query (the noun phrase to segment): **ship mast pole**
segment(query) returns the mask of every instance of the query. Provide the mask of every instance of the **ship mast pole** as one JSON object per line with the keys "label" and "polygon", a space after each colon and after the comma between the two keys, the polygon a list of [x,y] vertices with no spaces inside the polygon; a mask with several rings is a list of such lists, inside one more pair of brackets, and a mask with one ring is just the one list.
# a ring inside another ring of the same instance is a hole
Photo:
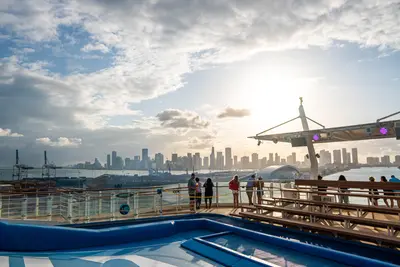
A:
{"label": "ship mast pole", "polygon": [[[311,179],[317,179],[318,171],[318,162],[316,156],[315,150],[313,144],[311,135],[307,135],[306,138],[307,143],[308,151],[311,167],[310,166]],[[309,131],[309,127],[307,119],[303,105],[303,99],[304,98],[300,97],[299,116],[301,120],[304,132],[305,131]]]}

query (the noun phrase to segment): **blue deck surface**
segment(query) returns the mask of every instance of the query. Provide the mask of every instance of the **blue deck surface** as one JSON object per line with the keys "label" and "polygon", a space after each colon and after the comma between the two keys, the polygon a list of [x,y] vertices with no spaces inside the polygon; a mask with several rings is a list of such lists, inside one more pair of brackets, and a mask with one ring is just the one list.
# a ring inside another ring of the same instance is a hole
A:
{"label": "blue deck surface", "polygon": [[396,266],[390,263],[400,264],[400,253],[394,250],[376,247],[287,229],[249,222],[224,216],[189,215],[129,221],[95,223],[60,227],[48,226],[8,224],[0,222],[0,266],[14,267],[47,266],[65,266],[88,267],[100,266],[109,267],[132,266],[322,266]]}

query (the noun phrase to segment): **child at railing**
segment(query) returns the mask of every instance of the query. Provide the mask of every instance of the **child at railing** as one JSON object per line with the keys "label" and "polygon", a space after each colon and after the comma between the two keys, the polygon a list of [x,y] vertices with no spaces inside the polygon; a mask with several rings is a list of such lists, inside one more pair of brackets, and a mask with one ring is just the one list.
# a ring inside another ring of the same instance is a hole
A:
{"label": "child at railing", "polygon": [[202,190],[201,192],[202,185],[199,178],[197,176],[195,180],[196,182],[196,209],[200,209],[202,196]]}

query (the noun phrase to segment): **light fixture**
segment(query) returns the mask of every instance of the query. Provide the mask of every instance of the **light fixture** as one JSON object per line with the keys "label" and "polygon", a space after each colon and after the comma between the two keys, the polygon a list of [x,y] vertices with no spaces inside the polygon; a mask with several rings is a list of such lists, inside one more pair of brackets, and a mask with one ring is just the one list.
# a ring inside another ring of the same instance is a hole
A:
{"label": "light fixture", "polygon": [[316,158],[320,158],[320,156],[317,152],[316,157]]}
{"label": "light fixture", "polygon": [[313,137],[314,142],[315,141],[319,141],[320,139],[320,135],[318,134],[314,134]]}
{"label": "light fixture", "polygon": [[257,145],[260,146],[262,142],[260,141],[262,140],[258,140],[258,141]]}
{"label": "light fixture", "polygon": [[276,145],[278,142],[279,141],[275,138],[274,137],[273,141]]}

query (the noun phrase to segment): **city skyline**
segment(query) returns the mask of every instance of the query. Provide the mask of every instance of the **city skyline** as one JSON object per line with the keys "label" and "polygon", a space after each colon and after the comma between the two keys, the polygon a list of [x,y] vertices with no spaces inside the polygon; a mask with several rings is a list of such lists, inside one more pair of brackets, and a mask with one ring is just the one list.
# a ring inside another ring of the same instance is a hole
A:
{"label": "city skyline", "polygon": [[[309,167],[310,163],[308,154],[305,154],[302,161],[295,151],[286,156],[281,155],[272,152],[265,156],[257,153],[252,153],[251,156],[244,156],[232,155],[232,148],[225,148],[225,154],[221,151],[217,151],[217,156],[214,158],[215,164],[211,165],[213,154],[215,157],[215,149],[212,147],[209,155],[202,157],[199,152],[180,155],[176,153],[171,154],[171,159],[159,152],[154,155],[154,157],[149,156],[149,152],[147,148],[143,148],[141,156],[136,154],[133,158],[117,156],[117,151],[112,151],[112,153],[107,155],[107,160],[105,164],[101,164],[97,157],[93,164],[90,162],[81,163],[73,166],[80,168],[94,168],[98,169],[101,168],[113,170],[120,170],[124,169],[137,170],[156,169],[163,170],[167,169],[176,170],[198,170],[202,169],[219,170],[246,169],[259,169],[274,165],[283,165],[287,164],[305,168]],[[367,157],[365,162],[359,162],[358,148],[353,148],[348,153],[346,148],[331,151],[325,150],[321,150],[316,154],[319,162],[319,167],[332,166],[344,166],[376,165],[382,165],[386,166],[391,165],[396,166],[400,166],[400,155],[396,155],[392,159],[388,154],[381,157]]]}
{"label": "city skyline", "polygon": [[[166,155],[194,153],[208,154],[211,147],[216,147],[214,158],[227,147],[234,147],[234,155],[262,154],[271,151],[286,156],[294,151],[301,158],[307,153],[303,148],[293,149],[287,144],[264,143],[260,146],[248,137],[295,117],[298,113],[298,97],[304,97],[304,106],[308,116],[328,127],[374,122],[379,118],[398,111],[400,95],[400,52],[400,18],[397,14],[397,4],[391,1],[311,1],[272,0],[268,1],[195,1],[191,0],[159,1],[118,1],[114,2],[90,0],[81,2],[72,1],[10,0],[0,7],[1,17],[0,26],[0,166],[13,166],[15,149],[19,149],[21,161],[30,165],[41,166],[43,150],[47,150],[51,161],[61,166],[96,158],[104,159],[112,151],[117,151],[123,155],[138,155],[143,147]],[[316,145],[316,151],[358,147],[359,162],[364,162],[369,157],[394,156],[400,154],[400,143],[394,139],[361,142]],[[279,128],[274,132],[298,131],[303,129],[299,121]],[[216,161],[210,159],[210,164],[217,165]]]}

